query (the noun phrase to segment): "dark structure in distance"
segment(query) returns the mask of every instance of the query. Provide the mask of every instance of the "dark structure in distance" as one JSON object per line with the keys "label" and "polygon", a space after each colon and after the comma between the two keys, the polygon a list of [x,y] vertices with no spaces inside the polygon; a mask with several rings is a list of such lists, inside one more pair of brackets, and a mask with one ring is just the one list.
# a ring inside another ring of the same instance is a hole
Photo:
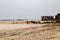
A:
{"label": "dark structure in distance", "polygon": [[58,13],[55,17],[56,22],[60,23],[60,13]]}
{"label": "dark structure in distance", "polygon": [[53,21],[54,17],[55,16],[42,16],[42,21]]}
{"label": "dark structure in distance", "polygon": [[42,21],[51,22],[55,22],[60,23],[60,13],[58,13],[55,17],[54,19],[54,16],[41,16],[42,20],[41,18]]}

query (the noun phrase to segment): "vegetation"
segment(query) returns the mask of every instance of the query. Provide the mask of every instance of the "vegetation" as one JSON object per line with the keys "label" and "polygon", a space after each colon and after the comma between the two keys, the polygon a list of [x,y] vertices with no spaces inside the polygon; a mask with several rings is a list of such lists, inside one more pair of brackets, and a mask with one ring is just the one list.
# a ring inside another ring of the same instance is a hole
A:
{"label": "vegetation", "polygon": [[25,23],[30,24],[31,23],[36,24],[40,24],[42,22],[38,21],[28,21]]}
{"label": "vegetation", "polygon": [[56,22],[59,23],[60,23],[60,13],[58,13],[55,17]]}

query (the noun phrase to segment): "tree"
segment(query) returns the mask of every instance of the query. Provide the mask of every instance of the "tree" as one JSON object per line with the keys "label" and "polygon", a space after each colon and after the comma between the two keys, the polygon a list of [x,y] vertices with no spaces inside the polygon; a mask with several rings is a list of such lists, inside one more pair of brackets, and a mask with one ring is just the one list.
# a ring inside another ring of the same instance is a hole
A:
{"label": "tree", "polygon": [[60,24],[60,13],[58,13],[55,17],[56,22],[59,22]]}

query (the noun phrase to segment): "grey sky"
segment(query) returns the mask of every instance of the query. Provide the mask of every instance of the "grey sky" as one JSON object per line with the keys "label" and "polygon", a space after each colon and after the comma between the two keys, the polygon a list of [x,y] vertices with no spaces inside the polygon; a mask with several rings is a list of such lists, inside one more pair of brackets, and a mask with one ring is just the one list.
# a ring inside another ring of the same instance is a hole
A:
{"label": "grey sky", "polygon": [[16,19],[20,18],[23,19],[21,18],[31,19],[40,18],[40,16],[47,15],[57,15],[55,14],[60,13],[60,0],[0,0],[0,19]]}

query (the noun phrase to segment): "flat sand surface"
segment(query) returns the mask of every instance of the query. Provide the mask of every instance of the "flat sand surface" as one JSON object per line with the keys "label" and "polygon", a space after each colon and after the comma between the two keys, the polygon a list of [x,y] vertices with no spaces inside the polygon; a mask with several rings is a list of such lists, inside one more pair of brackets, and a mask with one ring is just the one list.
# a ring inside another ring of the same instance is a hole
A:
{"label": "flat sand surface", "polygon": [[44,26],[46,24],[0,24],[0,30],[12,30],[16,29],[25,28],[35,27]]}
{"label": "flat sand surface", "polygon": [[[60,26],[56,25],[58,26],[54,25],[53,27],[53,25],[39,24],[0,24],[0,40],[60,40]],[[15,29],[17,30],[12,30]]]}

